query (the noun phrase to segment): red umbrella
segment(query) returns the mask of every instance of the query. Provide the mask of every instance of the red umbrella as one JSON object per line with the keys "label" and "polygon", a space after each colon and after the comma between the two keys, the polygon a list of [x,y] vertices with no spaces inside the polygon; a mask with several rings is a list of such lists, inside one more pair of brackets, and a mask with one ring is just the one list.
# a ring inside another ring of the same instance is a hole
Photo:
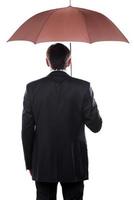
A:
{"label": "red umbrella", "polygon": [[[54,9],[46,11],[36,14],[23,23],[11,37],[8,41],[19,40],[25,40],[33,42],[34,44],[43,42],[60,41],[74,41],[91,43],[99,41],[121,41],[128,42],[127,38],[123,34],[117,27],[113,22],[104,15],[98,12],[82,8],[76,7],[72,7],[71,5],[67,7]],[[71,49],[71,43],[70,46]]]}

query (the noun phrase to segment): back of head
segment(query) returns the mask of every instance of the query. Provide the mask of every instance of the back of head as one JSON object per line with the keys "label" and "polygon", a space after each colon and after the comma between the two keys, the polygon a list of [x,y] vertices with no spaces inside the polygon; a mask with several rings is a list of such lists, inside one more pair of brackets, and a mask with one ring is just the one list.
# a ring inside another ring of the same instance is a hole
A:
{"label": "back of head", "polygon": [[56,70],[65,69],[65,64],[67,59],[69,58],[70,54],[70,50],[64,45],[60,43],[55,43],[57,44],[54,44],[50,46],[49,47],[47,50],[47,57],[49,60],[49,61],[51,64],[52,69]]}

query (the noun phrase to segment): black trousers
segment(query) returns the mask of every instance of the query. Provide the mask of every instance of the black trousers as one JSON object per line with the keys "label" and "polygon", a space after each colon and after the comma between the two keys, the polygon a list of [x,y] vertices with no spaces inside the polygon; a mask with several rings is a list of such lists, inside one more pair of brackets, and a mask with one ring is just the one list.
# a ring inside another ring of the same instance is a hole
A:
{"label": "black trousers", "polygon": [[[35,181],[36,189],[36,200],[56,200],[57,198],[57,188],[58,182],[43,182]],[[74,182],[66,183],[60,182],[62,188],[62,192],[64,200],[83,200],[84,183],[84,181],[80,181],[78,182]]]}

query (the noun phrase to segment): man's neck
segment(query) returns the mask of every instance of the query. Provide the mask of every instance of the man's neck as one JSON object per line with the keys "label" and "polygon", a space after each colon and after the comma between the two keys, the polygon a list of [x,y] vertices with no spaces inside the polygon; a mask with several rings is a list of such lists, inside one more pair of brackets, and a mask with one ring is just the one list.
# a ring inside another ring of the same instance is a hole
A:
{"label": "man's neck", "polygon": [[62,71],[66,72],[66,69],[57,69],[59,70],[55,69],[57,70],[51,69],[51,71]]}

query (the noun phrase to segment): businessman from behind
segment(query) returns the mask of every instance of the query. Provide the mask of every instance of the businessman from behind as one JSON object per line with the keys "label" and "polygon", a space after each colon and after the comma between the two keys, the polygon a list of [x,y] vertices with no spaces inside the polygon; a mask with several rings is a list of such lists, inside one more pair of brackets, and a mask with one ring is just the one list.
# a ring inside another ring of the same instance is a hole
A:
{"label": "businessman from behind", "polygon": [[71,54],[69,49],[64,45],[60,43],[52,44],[47,50],[46,55],[46,62],[52,71],[46,76],[28,83],[26,85],[23,103],[22,120],[22,129],[21,134],[26,168],[31,174],[32,178],[35,182],[36,190],[36,200],[56,200],[58,181],[61,184],[63,197],[66,200],[83,200],[84,180],[89,180],[88,169],[88,152],[85,134],[85,125],[94,133],[99,132],[102,126],[102,121],[90,82],[73,77],[66,73],[66,67],[70,66],[71,60]]}

